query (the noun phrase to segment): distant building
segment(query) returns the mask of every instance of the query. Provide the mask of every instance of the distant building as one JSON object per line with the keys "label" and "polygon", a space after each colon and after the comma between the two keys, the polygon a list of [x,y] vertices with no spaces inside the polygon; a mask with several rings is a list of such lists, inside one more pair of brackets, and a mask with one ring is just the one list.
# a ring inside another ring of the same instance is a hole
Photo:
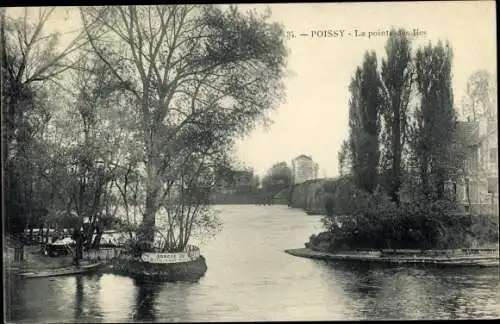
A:
{"label": "distant building", "polygon": [[292,160],[292,172],[293,180],[294,184],[302,183],[308,180],[316,179],[318,175],[319,168],[318,164],[313,161],[311,157],[303,154],[298,156]]}
{"label": "distant building", "polygon": [[465,165],[465,176],[454,180],[454,186],[455,196],[459,204],[463,207],[464,211],[476,213],[488,213],[492,212],[498,215],[498,145],[497,124],[496,120],[488,120],[488,118],[482,118],[477,121],[459,121],[457,130],[461,140],[466,144],[468,151],[468,156]]}

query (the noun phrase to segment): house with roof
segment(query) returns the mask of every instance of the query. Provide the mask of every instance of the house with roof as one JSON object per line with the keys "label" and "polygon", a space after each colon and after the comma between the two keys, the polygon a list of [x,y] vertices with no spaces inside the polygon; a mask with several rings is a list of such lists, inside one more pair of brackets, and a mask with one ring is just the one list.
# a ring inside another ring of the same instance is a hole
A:
{"label": "house with roof", "polygon": [[319,168],[318,164],[313,161],[312,157],[302,154],[292,160],[292,175],[294,184],[299,184],[309,180],[316,179],[318,175]]}
{"label": "house with roof", "polygon": [[460,141],[465,144],[467,151],[467,156],[463,175],[453,181],[453,187],[454,195],[459,205],[464,212],[479,213],[492,213],[498,216],[498,137],[496,120],[492,120],[484,117],[476,121],[459,121],[457,127],[457,135]]}

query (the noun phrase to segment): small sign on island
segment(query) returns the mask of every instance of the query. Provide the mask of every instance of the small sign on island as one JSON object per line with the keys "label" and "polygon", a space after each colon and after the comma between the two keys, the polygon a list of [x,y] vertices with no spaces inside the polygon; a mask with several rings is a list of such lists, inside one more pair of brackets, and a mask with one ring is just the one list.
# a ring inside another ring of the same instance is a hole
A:
{"label": "small sign on island", "polygon": [[188,252],[170,253],[143,253],[141,257],[142,261],[150,263],[164,264],[169,263],[178,263],[187,262],[195,260],[200,257],[200,250],[193,250]]}

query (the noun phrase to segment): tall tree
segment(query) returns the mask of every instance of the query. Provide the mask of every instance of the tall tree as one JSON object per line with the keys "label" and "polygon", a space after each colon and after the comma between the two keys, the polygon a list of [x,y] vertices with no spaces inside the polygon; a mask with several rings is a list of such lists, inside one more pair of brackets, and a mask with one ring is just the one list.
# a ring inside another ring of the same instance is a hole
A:
{"label": "tall tree", "polygon": [[[93,235],[96,231],[96,238],[100,239],[103,228],[103,221],[108,219],[114,213],[106,203],[112,201],[112,197],[109,193],[114,182],[114,174],[118,165],[117,138],[113,138],[114,127],[109,127],[110,114],[121,92],[121,84],[115,81],[106,65],[98,57],[85,55],[78,62],[75,77],[75,83],[76,92],[72,106],[76,107],[74,124],[76,136],[74,143],[68,151],[72,160],[70,177],[71,185],[68,191],[72,208],[80,218],[74,229],[85,228],[76,241],[77,261],[81,256],[81,249],[84,242],[89,247],[98,245],[98,241],[92,242]],[[88,220],[88,224],[84,224],[84,220]]]}
{"label": "tall tree", "polygon": [[478,70],[469,76],[466,89],[466,93],[462,103],[463,107],[462,108],[465,117],[473,121],[477,121],[481,117],[491,118],[496,116],[496,109],[495,102],[497,93],[496,88],[496,82],[492,77],[491,73],[485,70]]}
{"label": "tall tree", "polygon": [[383,122],[384,136],[385,141],[384,150],[384,159],[389,165],[388,179],[389,189],[389,193],[395,203],[399,204],[399,191],[401,183],[402,153],[406,138],[407,116],[407,112],[412,86],[413,71],[411,52],[411,42],[404,32],[404,30],[397,31],[392,29],[392,33],[385,46],[387,59],[382,59],[382,65],[381,74],[384,98],[384,108],[381,113]]}
{"label": "tall tree", "polygon": [[[75,30],[75,37],[69,41],[67,47],[59,47],[59,33],[45,33],[46,22],[54,15],[55,8],[25,8],[18,11],[18,15],[10,13],[18,8],[1,8],[0,13],[0,53],[2,84],[2,165],[4,190],[10,194],[5,196],[4,204],[8,218],[31,213],[34,207],[29,205],[37,199],[33,195],[32,185],[34,181],[34,162],[26,153],[32,150],[36,138],[50,119],[50,110],[47,101],[47,82],[54,81],[72,66],[71,59],[71,54],[86,44],[80,33]],[[15,230],[22,230],[25,225],[21,222]]]}
{"label": "tall tree", "polygon": [[430,44],[417,50],[415,62],[416,81],[420,97],[420,104],[416,110],[415,121],[412,127],[412,146],[418,165],[424,193],[429,198],[433,197],[439,199],[444,198],[444,185],[450,174],[450,167],[454,162],[455,158],[452,151],[453,136],[456,128],[456,117],[453,105],[453,97],[451,80],[452,50],[448,43],[444,44],[440,41],[435,47]]}
{"label": "tall tree", "polygon": [[352,163],[352,169],[357,187],[371,193],[376,188],[380,153],[379,143],[380,121],[380,112],[383,104],[381,92],[381,81],[377,69],[377,58],[374,52],[366,52],[362,68],[358,67],[350,85],[351,98],[349,103],[350,109],[349,123],[350,127],[350,144]]}
{"label": "tall tree", "polygon": [[[242,14],[233,6],[226,10],[213,6],[183,6],[118,6],[81,9],[81,17],[94,52],[108,65],[114,77],[122,82],[133,97],[139,116],[144,152],[145,184],[146,198],[143,222],[145,230],[154,228],[156,212],[167,203],[166,199],[179,190],[176,181],[181,181],[180,167],[191,168],[200,167],[199,176],[206,175],[210,152],[224,160],[220,154],[232,145],[233,136],[244,134],[253,127],[255,121],[264,117],[264,112],[276,104],[282,93],[282,78],[285,62],[284,32],[280,25],[267,23],[268,15],[261,16],[253,12]],[[195,219],[203,211],[195,208],[192,215],[180,210],[178,216],[183,220]],[[143,236],[146,241],[154,241],[154,234],[150,231]],[[95,21],[97,28],[91,27]]]}

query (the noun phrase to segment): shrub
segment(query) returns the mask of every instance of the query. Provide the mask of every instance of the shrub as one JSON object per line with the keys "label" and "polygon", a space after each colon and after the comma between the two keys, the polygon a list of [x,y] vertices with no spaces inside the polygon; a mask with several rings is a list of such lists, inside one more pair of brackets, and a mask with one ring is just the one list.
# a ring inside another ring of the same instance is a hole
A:
{"label": "shrub", "polygon": [[498,229],[499,223],[499,219],[497,215],[485,214],[479,214],[471,217],[471,224],[469,234],[472,240],[471,244],[483,245],[490,244],[498,244],[499,234]]}
{"label": "shrub", "polygon": [[448,200],[433,200],[414,194],[411,200],[405,200],[397,207],[379,186],[372,195],[355,187],[351,178],[344,177],[337,180],[324,183],[323,188],[325,192],[324,199],[326,214],[322,219],[323,225],[329,235],[311,237],[309,245],[315,247],[326,241],[330,242],[329,248],[333,251],[345,249],[404,249],[447,249],[464,248],[498,242],[498,216],[484,215],[477,215],[471,216],[457,213],[455,202]]}
{"label": "shrub", "polygon": [[346,216],[342,217],[338,215],[323,217],[323,224],[330,234],[331,239],[330,250],[361,248],[366,249],[402,248],[417,249],[428,249],[435,248],[442,249],[463,248],[468,236],[479,237],[491,241],[499,237],[496,231],[497,225],[492,218],[478,218],[472,228],[469,216],[457,214],[451,201],[442,200],[433,202],[424,200],[403,204],[398,208],[384,193],[376,192],[372,195],[363,192],[359,192],[343,205],[342,210]]}

